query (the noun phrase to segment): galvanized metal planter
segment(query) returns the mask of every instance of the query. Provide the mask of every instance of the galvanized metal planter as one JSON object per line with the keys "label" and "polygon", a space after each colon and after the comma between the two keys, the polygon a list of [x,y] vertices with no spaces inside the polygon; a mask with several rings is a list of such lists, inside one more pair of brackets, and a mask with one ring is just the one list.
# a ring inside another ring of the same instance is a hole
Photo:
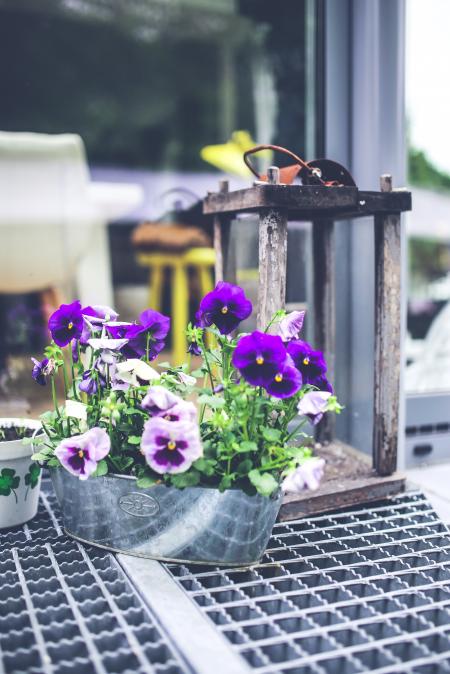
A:
{"label": "galvanized metal planter", "polygon": [[81,481],[63,469],[51,469],[51,477],[62,511],[66,533],[78,540],[115,551],[159,560],[233,566],[251,565],[259,561],[266,547],[282,501],[281,493],[274,498],[267,498],[260,495],[250,496],[239,490],[231,490],[221,493],[216,489],[193,487],[184,490],[158,485],[145,489],[138,488],[134,478],[123,476],[108,476]]}

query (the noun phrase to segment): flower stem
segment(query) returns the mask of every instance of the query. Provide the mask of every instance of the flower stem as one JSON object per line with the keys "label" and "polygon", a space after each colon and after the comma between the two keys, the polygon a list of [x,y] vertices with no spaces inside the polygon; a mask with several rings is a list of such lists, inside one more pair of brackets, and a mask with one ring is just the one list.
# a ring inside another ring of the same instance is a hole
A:
{"label": "flower stem", "polygon": [[205,363],[209,377],[210,381],[211,389],[212,392],[214,392],[214,382],[213,377],[207,357],[207,354],[203,339],[201,341],[201,347]]}
{"label": "flower stem", "polygon": [[146,337],[146,360],[148,364],[149,362],[149,348],[150,338],[150,334],[151,333],[147,332]]}
{"label": "flower stem", "polygon": [[302,420],[295,428],[287,437],[285,440],[285,442],[287,442],[295,436],[300,429],[305,423],[305,419],[302,419]]}
{"label": "flower stem", "polygon": [[74,366],[73,353],[72,348],[70,348],[70,361],[71,369],[72,383],[72,387],[73,393],[75,400],[79,400],[79,399],[76,387],[75,374]]}
{"label": "flower stem", "polygon": [[59,419],[60,418],[61,418],[60,412],[59,411],[57,398],[56,394],[55,379],[53,374],[51,377],[51,382],[52,398],[55,411]]}
{"label": "flower stem", "polygon": [[67,400],[68,387],[69,389],[67,372],[65,360],[63,358],[62,363],[63,377],[64,383],[64,387],[65,397]]}

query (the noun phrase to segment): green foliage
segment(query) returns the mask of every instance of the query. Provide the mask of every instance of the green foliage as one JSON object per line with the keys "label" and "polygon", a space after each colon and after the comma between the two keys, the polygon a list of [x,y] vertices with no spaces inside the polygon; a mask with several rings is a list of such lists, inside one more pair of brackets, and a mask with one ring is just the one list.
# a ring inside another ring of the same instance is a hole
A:
{"label": "green foliage", "polygon": [[[310,387],[304,387],[289,399],[272,398],[263,388],[250,385],[233,367],[232,359],[237,340],[211,329],[217,346],[211,352],[205,345],[204,330],[190,326],[187,333],[198,342],[203,354],[201,367],[191,374],[186,366],[175,367],[165,364],[156,383],[177,396],[192,400],[195,396],[198,406],[200,432],[204,454],[182,473],[158,473],[148,465],[141,449],[144,426],[151,416],[142,404],[150,385],[137,379],[125,390],[111,386],[111,375],[107,367],[101,376],[106,380],[100,386],[100,374],[93,365],[100,356],[90,345],[79,345],[79,360],[75,364],[53,343],[45,351],[55,364],[55,368],[50,375],[53,389],[56,376],[65,388],[67,398],[76,403],[75,410],[68,413],[67,406],[58,406],[54,396],[54,409],[42,415],[44,434],[34,440],[35,448],[33,460],[51,466],[60,466],[54,451],[63,440],[98,426],[107,432],[111,445],[110,452],[97,465],[93,478],[114,474],[134,476],[138,488],[148,488],[157,483],[182,489],[199,485],[223,490],[240,489],[249,494],[258,493],[269,498],[278,491],[284,476],[295,469],[311,456],[310,442],[303,432],[304,419],[292,429],[291,424],[297,416],[297,404]],[[96,390],[88,395],[78,390],[86,369],[90,371],[97,384]],[[10,493],[19,478],[3,472],[0,481],[0,493]],[[342,408],[332,395],[328,401],[328,410],[338,414]],[[33,467],[25,483],[32,488],[37,483],[38,472]],[[182,374],[190,374],[204,382],[183,379]],[[277,311],[272,322],[278,322],[285,314]]]}
{"label": "green foliage", "polygon": [[7,468],[3,468],[0,475],[0,496],[8,496],[13,492],[17,498],[15,491],[19,486],[20,482],[20,477],[16,475],[15,470]]}
{"label": "green foliage", "polygon": [[25,484],[33,489],[38,485],[39,478],[41,471],[41,467],[36,463],[31,463],[28,471],[25,477]]}
{"label": "green foliage", "polygon": [[440,190],[450,190],[450,175],[434,166],[424,152],[415,148],[409,148],[408,155],[408,177],[410,184]]}

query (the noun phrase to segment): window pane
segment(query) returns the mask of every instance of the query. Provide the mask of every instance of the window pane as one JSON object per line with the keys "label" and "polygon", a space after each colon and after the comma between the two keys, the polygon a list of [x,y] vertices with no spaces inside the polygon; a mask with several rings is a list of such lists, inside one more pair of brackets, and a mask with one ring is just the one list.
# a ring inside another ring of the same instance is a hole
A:
{"label": "window pane", "polygon": [[[131,240],[132,231],[142,220],[160,223],[174,222],[202,227],[208,246],[209,225],[202,222],[196,200],[215,188],[222,174],[229,176],[232,188],[251,184],[252,176],[243,169],[242,151],[256,142],[284,145],[313,159],[316,135],[316,4],[307,0],[284,0],[283,11],[272,0],[51,0],[37,4],[26,0],[4,0],[0,12],[0,74],[2,83],[1,132],[49,134],[76,134],[82,139],[78,146],[73,136],[61,138],[61,147],[45,158],[39,148],[33,162],[29,158],[29,137],[22,137],[27,157],[26,171],[17,153],[16,136],[0,137],[0,225],[3,255],[0,259],[0,320],[5,329],[0,332],[0,372],[4,372],[1,395],[10,398],[12,393],[31,398],[21,379],[28,376],[30,354],[38,355],[46,340],[45,321],[55,302],[80,297],[83,303],[114,303],[123,320],[133,320],[149,304],[148,269],[139,264]],[[288,303],[306,301],[306,227],[293,225],[289,236]],[[254,220],[236,227],[238,280],[256,299],[257,226]],[[171,314],[169,284],[165,283],[160,309]],[[191,278],[191,317],[199,298],[198,282]],[[210,151],[206,162],[202,147],[220,145]]]}
{"label": "window pane", "polygon": [[[405,382],[407,393],[450,391],[450,157],[446,143],[450,105],[447,89],[441,85],[450,78],[450,47],[445,33],[446,18],[450,20],[450,8],[446,0],[438,0],[426,6],[419,0],[411,0],[407,4],[407,102],[410,127],[409,172],[413,190],[413,210],[407,223],[409,263],[407,362]],[[433,54],[433,44],[439,44],[440,54],[437,60]]]}

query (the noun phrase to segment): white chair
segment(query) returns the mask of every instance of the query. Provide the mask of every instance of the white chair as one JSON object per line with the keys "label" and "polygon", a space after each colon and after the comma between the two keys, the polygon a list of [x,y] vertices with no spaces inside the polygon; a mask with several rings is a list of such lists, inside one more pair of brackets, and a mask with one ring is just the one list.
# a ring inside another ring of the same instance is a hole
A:
{"label": "white chair", "polygon": [[119,218],[134,209],[142,199],[142,187],[133,184],[99,183],[90,182],[82,138],[73,134],[51,135],[28,133],[0,132],[0,293],[21,293],[61,287],[80,298],[83,303],[113,304],[110,260],[106,227],[107,221]]}

